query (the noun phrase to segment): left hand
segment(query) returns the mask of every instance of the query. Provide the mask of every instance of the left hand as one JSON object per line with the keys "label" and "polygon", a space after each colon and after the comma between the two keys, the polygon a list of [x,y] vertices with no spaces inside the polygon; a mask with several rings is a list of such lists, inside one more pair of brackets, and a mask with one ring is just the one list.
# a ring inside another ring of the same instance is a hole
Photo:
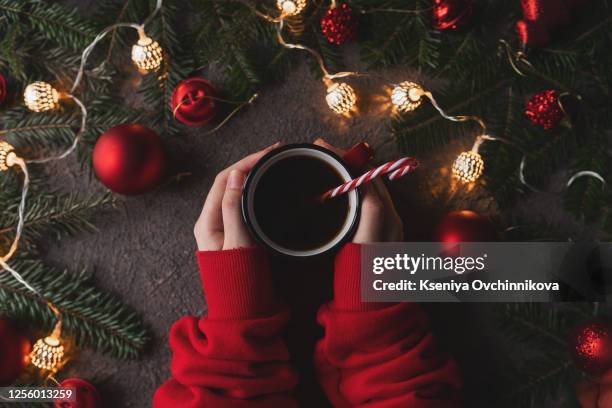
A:
{"label": "left hand", "polygon": [[209,192],[200,216],[195,225],[194,233],[199,251],[212,251],[249,247],[254,244],[242,217],[241,206],[241,198],[244,182],[248,173],[261,157],[278,146],[279,142],[246,157],[219,173],[216,177],[214,183]]}

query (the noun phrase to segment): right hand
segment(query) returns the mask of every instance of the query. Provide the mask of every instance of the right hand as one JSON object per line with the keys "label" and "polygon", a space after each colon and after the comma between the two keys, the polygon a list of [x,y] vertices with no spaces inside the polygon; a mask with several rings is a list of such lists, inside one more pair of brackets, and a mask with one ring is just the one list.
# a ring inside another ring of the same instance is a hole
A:
{"label": "right hand", "polygon": [[[403,237],[403,224],[396,210],[389,193],[386,187],[379,177],[370,182],[359,187],[363,194],[360,221],[356,232],[353,238],[353,242],[360,244],[378,242],[395,242],[402,241]],[[342,157],[347,151],[334,147],[322,139],[318,139],[313,143],[330,150]]]}
{"label": "right hand", "polygon": [[248,173],[260,159],[264,155],[277,147],[281,143],[277,143],[246,157],[222,171],[216,177],[214,183],[209,192],[200,216],[195,225],[194,233],[199,251],[211,251],[232,249],[251,246],[254,244],[242,217],[241,202],[241,197],[245,180]]}

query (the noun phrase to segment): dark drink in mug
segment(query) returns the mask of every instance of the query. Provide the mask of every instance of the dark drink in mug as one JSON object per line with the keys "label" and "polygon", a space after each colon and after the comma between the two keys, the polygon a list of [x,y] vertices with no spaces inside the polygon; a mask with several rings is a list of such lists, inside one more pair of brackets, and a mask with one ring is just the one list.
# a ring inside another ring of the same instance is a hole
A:
{"label": "dark drink in mug", "polygon": [[260,160],[248,176],[243,195],[243,211],[246,222],[255,238],[266,247],[274,251],[285,255],[303,257],[318,255],[333,250],[347,240],[354,231],[359,210],[359,195],[357,191],[323,201],[321,197],[327,191],[351,179],[351,175],[342,160],[333,153],[316,145],[300,144],[284,146],[269,153]]}

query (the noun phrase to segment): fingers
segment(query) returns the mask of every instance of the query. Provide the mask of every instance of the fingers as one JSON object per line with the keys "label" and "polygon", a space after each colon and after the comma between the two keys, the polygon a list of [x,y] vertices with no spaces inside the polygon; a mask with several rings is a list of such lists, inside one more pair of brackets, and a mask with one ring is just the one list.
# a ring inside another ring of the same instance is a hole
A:
{"label": "fingers", "polygon": [[378,178],[371,183],[376,190],[383,203],[385,216],[384,219],[384,234],[383,238],[387,241],[401,241],[404,235],[403,228],[403,222],[398,214],[390,194],[382,179]]}
{"label": "fingers", "polygon": [[364,185],[360,188],[363,194],[360,219],[358,227],[352,242],[360,244],[376,242],[382,241],[384,224],[383,220],[385,215],[385,209],[384,204],[374,186],[370,183]]}
{"label": "fingers", "polygon": [[346,153],[346,150],[338,148],[328,143],[324,140],[321,138],[319,138],[315,140],[314,144],[325,148],[333,152],[341,157]]}
{"label": "fingers", "polygon": [[241,198],[244,184],[246,177],[246,173],[238,169],[233,169],[229,173],[222,201],[222,215],[224,231],[224,237],[223,250],[244,247],[248,247],[252,245],[252,241],[242,217],[241,204]]}
{"label": "fingers", "polygon": [[[245,173],[251,170],[252,168],[262,156],[280,145],[280,141],[258,152],[249,155],[233,165],[222,171],[217,175],[205,201],[201,214],[194,229],[198,246],[200,250],[210,250],[221,249],[223,242],[223,223],[221,206],[229,175],[232,169],[237,169]],[[215,242],[207,242],[211,240]],[[201,249],[204,247],[209,249]]]}

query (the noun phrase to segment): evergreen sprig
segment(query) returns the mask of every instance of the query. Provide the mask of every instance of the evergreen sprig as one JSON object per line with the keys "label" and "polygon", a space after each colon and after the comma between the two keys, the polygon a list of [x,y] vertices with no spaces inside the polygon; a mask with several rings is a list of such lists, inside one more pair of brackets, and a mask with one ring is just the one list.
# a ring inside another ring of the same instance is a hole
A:
{"label": "evergreen sprig", "polygon": [[[140,319],[136,314],[111,295],[99,291],[92,284],[91,276],[85,273],[70,273],[43,264],[37,260],[20,259],[12,261],[12,266],[37,290],[57,307],[63,317],[65,334],[73,338],[79,347],[91,347],[121,359],[135,358],[142,352],[148,340],[147,332]],[[43,300],[24,287],[8,273],[2,273],[0,277],[0,314],[17,320],[32,322],[47,331],[51,329],[55,322],[55,316]]]}
{"label": "evergreen sprig", "polygon": [[18,1],[10,0],[0,0],[0,16],[4,16],[11,23],[25,23],[38,33],[61,46],[71,49],[73,51],[80,51],[92,40],[95,35],[91,25],[78,15],[75,9],[70,10],[63,6],[53,2],[33,0]]}
{"label": "evergreen sprig", "polygon": [[562,400],[567,404],[576,403],[574,385],[581,376],[575,366],[570,351],[571,337],[576,327],[586,320],[592,319],[605,310],[592,303],[513,303],[500,308],[500,327],[503,331],[509,347],[516,357],[507,371],[507,380],[503,397],[503,406],[514,407],[534,407],[549,406]]}

